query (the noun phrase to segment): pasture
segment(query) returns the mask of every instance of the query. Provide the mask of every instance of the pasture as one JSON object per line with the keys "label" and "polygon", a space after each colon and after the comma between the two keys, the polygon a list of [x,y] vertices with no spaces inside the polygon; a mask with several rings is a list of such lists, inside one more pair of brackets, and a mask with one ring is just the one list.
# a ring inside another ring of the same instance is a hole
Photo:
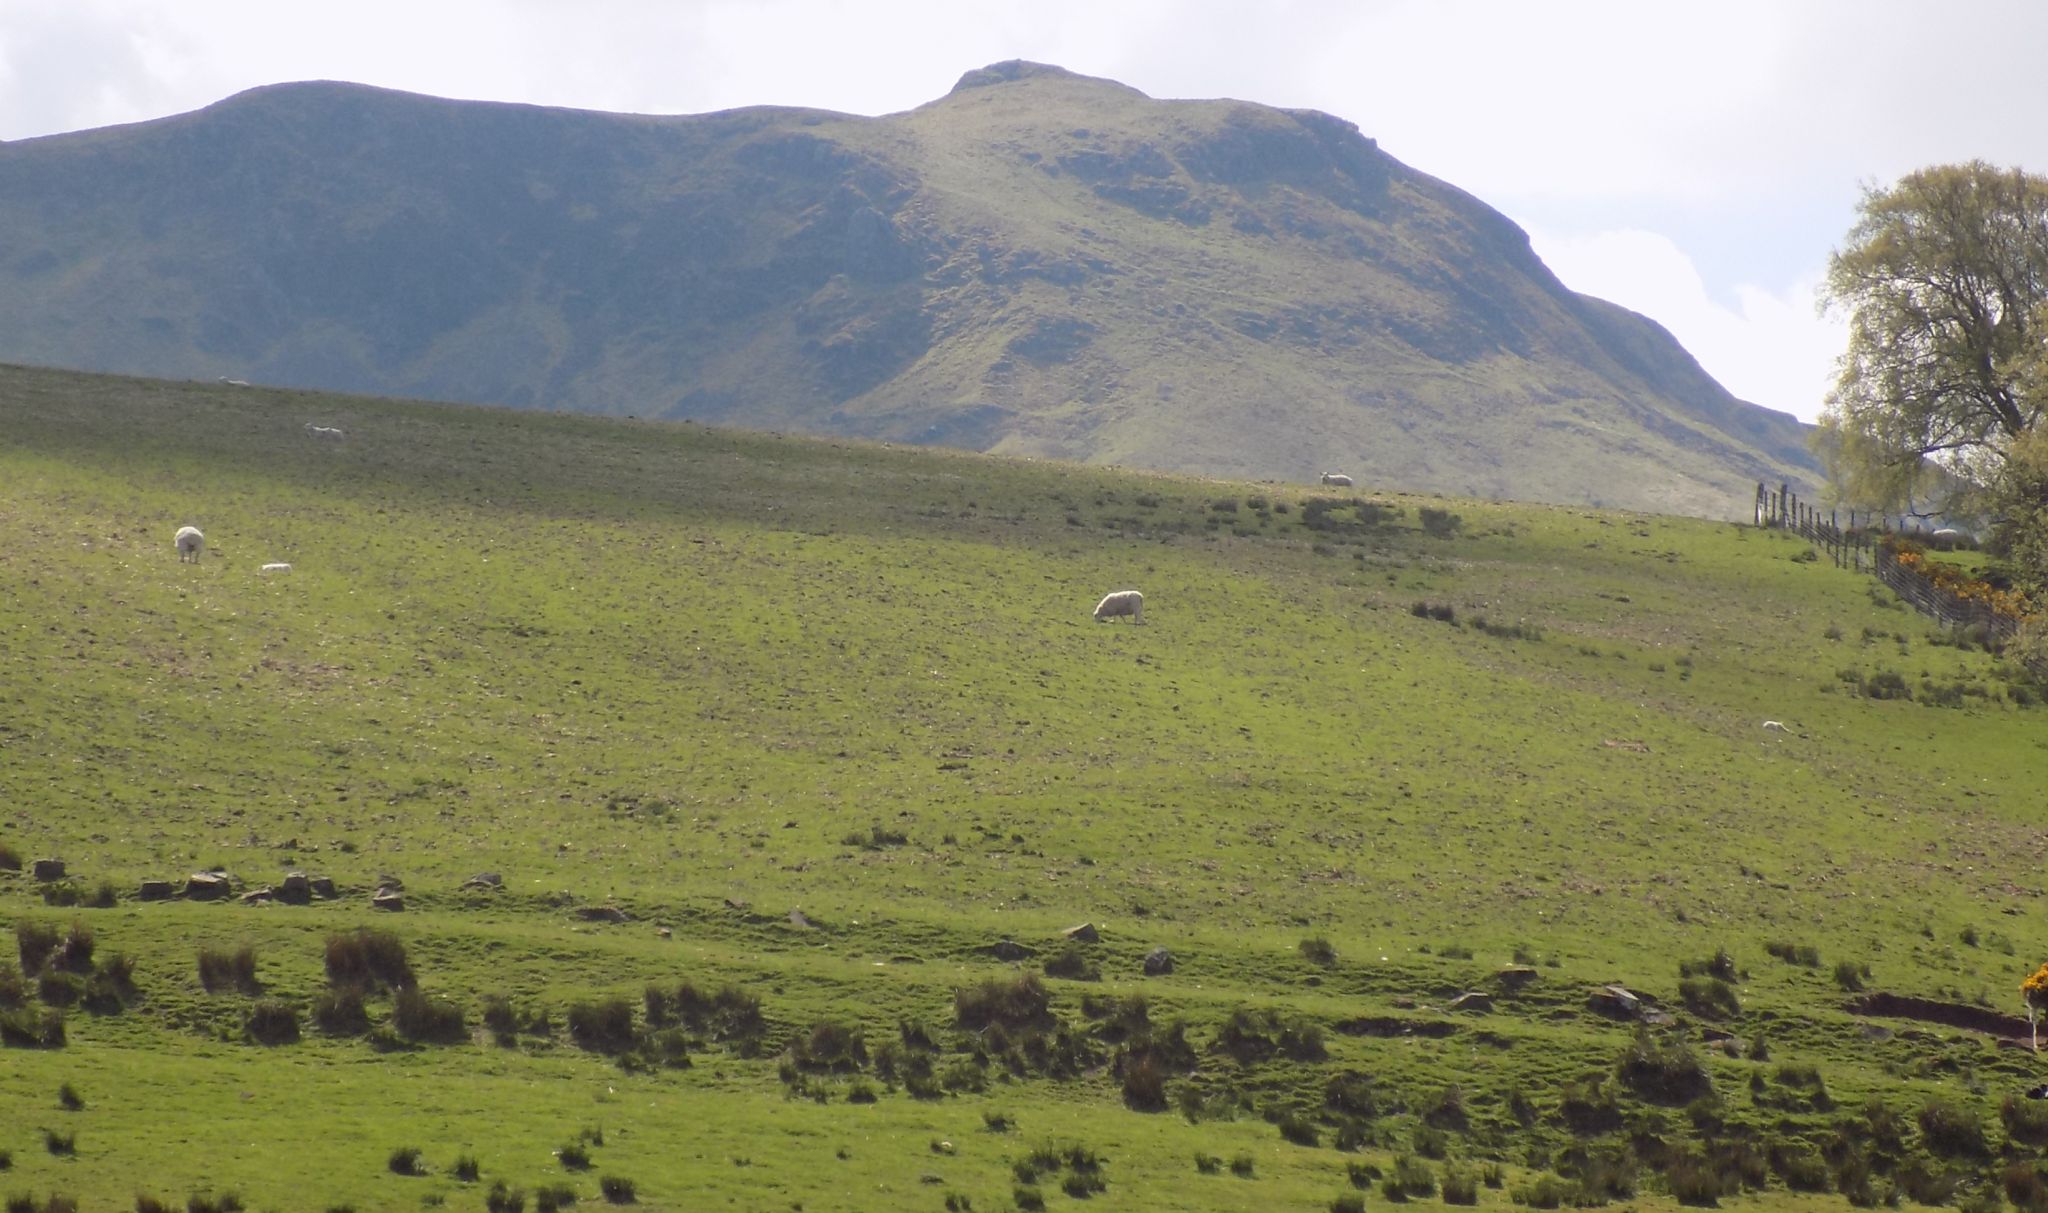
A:
{"label": "pasture", "polygon": [[[0,1195],[70,1193],[91,1209],[233,1191],[250,1208],[485,1208],[623,1197],[652,1208],[991,1210],[1099,1202],[1120,1209],[1335,1208],[1340,1200],[1542,1204],[1547,1181],[1585,1201],[1699,1204],[1707,1173],[1724,1203],[2020,1199],[2048,1129],[2005,1107],[2041,1067],[1982,1033],[1850,1013],[1851,986],[2018,1013],[2017,983],[2042,960],[2044,714],[1989,655],[1955,646],[1866,578],[1804,559],[1805,543],[1731,523],[1317,487],[1229,482],[733,431],[0,367],[0,860],[0,915],[21,939],[90,936],[73,987],[0,965],[0,1015],[26,1033],[62,1010],[63,1045],[0,1050]],[[364,927],[396,937],[437,1017],[408,1027],[392,991],[367,991],[361,1026],[331,1030],[330,941]],[[246,894],[300,870],[336,883],[308,904],[141,900],[141,884],[213,869]],[[1671,1023],[1616,1023],[1587,1003],[1608,982],[1659,997]],[[247,948],[254,980],[206,991],[196,956]],[[1103,592],[1143,589],[1144,624],[1089,618]],[[256,1009],[294,1020],[296,1043],[252,1043]],[[204,558],[181,565],[170,536],[187,523],[205,531]],[[1982,1122],[1980,1150],[1945,1136],[1946,1114]],[[89,997],[116,953],[130,988]],[[1449,1009],[1464,991],[1489,992],[1490,1011]]]}

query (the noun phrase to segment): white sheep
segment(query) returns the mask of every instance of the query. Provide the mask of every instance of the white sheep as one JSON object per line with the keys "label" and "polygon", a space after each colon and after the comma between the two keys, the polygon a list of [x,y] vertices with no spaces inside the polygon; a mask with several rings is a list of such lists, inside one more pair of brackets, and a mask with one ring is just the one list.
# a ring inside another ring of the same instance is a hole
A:
{"label": "white sheep", "polygon": [[1785,732],[1789,732],[1788,727],[1782,722],[1775,720],[1766,720],[1762,722],[1761,726],[1765,731]]}
{"label": "white sheep", "polygon": [[341,440],[346,436],[341,428],[322,426],[308,422],[305,427],[308,434],[315,439],[337,441]]}
{"label": "white sheep", "polygon": [[191,526],[184,526],[175,531],[174,544],[181,562],[195,562],[199,560],[204,547],[204,536],[198,528]]}
{"label": "white sheep", "polygon": [[1321,477],[1321,485],[1336,487],[1353,487],[1353,481],[1350,476],[1332,472],[1324,472]]}
{"label": "white sheep", "polygon": [[272,562],[262,565],[260,571],[264,574],[290,572],[293,567],[289,562]]}
{"label": "white sheep", "polygon": [[1134,623],[1142,624],[1143,594],[1136,590],[1121,590],[1109,593],[1101,599],[1094,611],[1094,619],[1099,622],[1122,616],[1130,616]]}

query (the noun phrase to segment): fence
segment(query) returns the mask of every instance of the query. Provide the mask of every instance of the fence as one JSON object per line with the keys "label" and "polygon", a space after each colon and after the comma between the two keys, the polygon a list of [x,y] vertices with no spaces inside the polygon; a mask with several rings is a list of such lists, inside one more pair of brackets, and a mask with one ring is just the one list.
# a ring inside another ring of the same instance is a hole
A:
{"label": "fence", "polygon": [[[1775,492],[1759,482],[1756,499],[1756,525],[1787,530],[1805,538],[1832,558],[1837,566],[1871,573],[1916,609],[1952,629],[1981,628],[1992,648],[2002,650],[2019,635],[2023,623],[1980,602],[1962,597],[1934,583],[1928,576],[1897,561],[1895,553],[1877,541],[1886,517],[1864,511],[1860,527],[1857,521],[1858,511],[1850,510],[1850,526],[1842,528],[1838,511],[1823,513],[1803,503],[1782,483]],[[2012,653],[2038,679],[2048,682],[2048,657],[2025,657]]]}

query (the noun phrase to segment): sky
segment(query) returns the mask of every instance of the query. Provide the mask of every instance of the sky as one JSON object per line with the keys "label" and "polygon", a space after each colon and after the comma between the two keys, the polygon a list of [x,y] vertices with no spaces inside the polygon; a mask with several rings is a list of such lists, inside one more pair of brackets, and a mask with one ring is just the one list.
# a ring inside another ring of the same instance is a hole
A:
{"label": "sky", "polygon": [[1124,82],[1156,98],[1229,98],[1327,111],[1353,122],[1398,160],[1468,191],[1526,228],[1539,254],[1568,286],[1635,309],[1664,325],[1736,396],[1811,419],[1819,412],[1845,339],[1842,319],[1817,312],[1815,291],[1864,194],[1922,166],[1976,159],[2048,174],[2048,3],[2032,0],[1070,0],[0,0],[0,140],[37,136],[183,113],[255,85],[310,79],[345,80],[441,96],[647,113],[696,113],[756,104],[804,105],[858,114],[896,113],[942,96],[966,70],[1018,57]]}

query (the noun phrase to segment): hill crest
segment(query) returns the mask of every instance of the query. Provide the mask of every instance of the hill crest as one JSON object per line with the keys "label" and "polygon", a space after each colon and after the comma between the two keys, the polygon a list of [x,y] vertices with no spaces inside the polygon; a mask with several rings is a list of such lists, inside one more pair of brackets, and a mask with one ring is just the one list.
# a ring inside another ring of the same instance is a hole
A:
{"label": "hill crest", "polygon": [[1428,491],[1724,515],[1742,509],[1759,479],[1811,486],[1815,471],[1796,420],[1732,398],[1653,321],[1568,290],[1536,257],[1523,230],[1473,196],[1399,162],[1344,118],[1232,100],[1168,101],[1049,65],[1011,61],[968,72],[946,97],[879,119],[773,106],[667,118],[432,98],[334,81],[265,86],[183,116],[0,147],[0,220],[17,239],[0,266],[0,358],[39,364],[779,428],[1253,478],[1304,480],[1333,465],[1368,482]]}

